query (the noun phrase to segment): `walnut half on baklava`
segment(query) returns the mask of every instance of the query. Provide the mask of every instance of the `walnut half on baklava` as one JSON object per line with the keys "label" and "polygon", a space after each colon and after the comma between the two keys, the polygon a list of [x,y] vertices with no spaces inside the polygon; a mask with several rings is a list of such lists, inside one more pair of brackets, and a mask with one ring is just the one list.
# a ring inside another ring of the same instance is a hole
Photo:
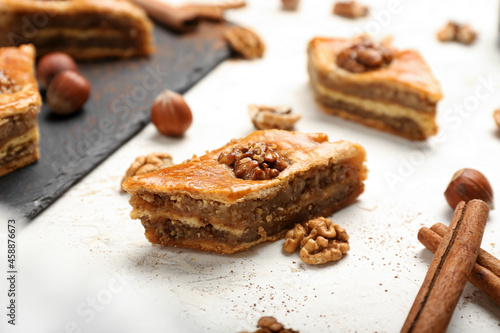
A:
{"label": "walnut half on baklava", "polygon": [[41,99],[38,89],[37,81],[34,76],[34,68],[35,50],[32,45],[24,45],[19,47],[12,47],[0,48],[0,176],[32,163],[39,158],[38,142],[39,134],[37,117],[41,107]]}
{"label": "walnut half on baklava", "polygon": [[255,131],[245,138],[232,141],[221,148],[179,164],[152,173],[136,176],[124,183],[123,188],[132,195],[130,201],[133,208],[131,218],[142,220],[147,238],[151,243],[228,254],[243,251],[262,242],[273,241],[283,238],[288,230],[298,223],[320,216],[327,216],[353,202],[363,192],[367,171],[365,164],[365,150],[360,145],[345,141],[329,142],[325,134],[308,134],[278,130]]}
{"label": "walnut half on baklava", "polygon": [[143,9],[125,0],[0,0],[0,46],[15,46],[26,43],[33,43],[37,49],[38,56],[54,51],[58,51],[66,53],[77,59],[90,59],[112,57],[148,56],[153,50],[152,24]]}

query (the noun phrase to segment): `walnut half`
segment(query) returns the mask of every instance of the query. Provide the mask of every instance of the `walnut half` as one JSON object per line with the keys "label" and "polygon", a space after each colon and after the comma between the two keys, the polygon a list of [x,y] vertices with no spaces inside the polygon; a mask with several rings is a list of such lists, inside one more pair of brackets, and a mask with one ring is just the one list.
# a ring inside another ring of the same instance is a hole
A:
{"label": "walnut half", "polygon": [[292,329],[288,329],[284,327],[284,325],[278,322],[274,317],[270,316],[264,316],[259,319],[257,326],[259,329],[252,333],[299,333],[299,332]]}
{"label": "walnut half", "polygon": [[218,162],[227,165],[233,168],[236,177],[246,180],[268,180],[277,177],[281,171],[285,170],[289,165],[288,161],[279,154],[276,150],[276,144],[269,144],[262,142],[258,142],[242,146],[238,145],[233,147],[232,151],[219,153]]}
{"label": "walnut half", "polygon": [[470,25],[466,24],[461,24],[454,22],[450,21],[437,32],[437,37],[439,41],[443,42],[454,41],[467,45],[469,45],[474,42],[478,34],[472,29]]}
{"label": "walnut half", "polygon": [[334,14],[348,18],[355,19],[353,18],[363,17],[368,15],[369,10],[367,6],[362,5],[355,1],[340,1],[335,3],[333,10]]}
{"label": "walnut half", "polygon": [[337,54],[336,63],[339,67],[354,73],[360,73],[368,71],[375,70],[388,66],[394,58],[394,53],[390,48],[380,43],[375,42],[365,37],[359,39],[353,44],[343,49]]}
{"label": "walnut half", "polygon": [[295,227],[287,232],[283,246],[284,251],[292,253],[300,246],[301,247],[299,255],[302,261],[309,264],[322,264],[327,262],[340,260],[345,253],[350,249],[348,241],[349,237],[345,230],[335,223],[335,224],[329,219],[323,217],[319,217],[302,224],[296,224]]}
{"label": "walnut half", "polygon": [[293,130],[295,124],[301,117],[301,115],[291,113],[291,107],[287,106],[276,106],[258,105],[252,104],[248,106],[248,113],[256,129],[264,130],[266,129],[270,129]]}
{"label": "walnut half", "polygon": [[142,174],[155,171],[173,165],[172,157],[170,154],[158,152],[159,153],[152,153],[146,156],[141,156],[137,157],[133,163],[129,167],[121,181],[121,185],[131,177]]}
{"label": "walnut half", "polygon": [[265,45],[260,36],[253,31],[249,29],[237,26],[229,28],[224,32],[224,36],[233,51],[234,51],[242,56],[247,59],[261,58],[265,50]]}

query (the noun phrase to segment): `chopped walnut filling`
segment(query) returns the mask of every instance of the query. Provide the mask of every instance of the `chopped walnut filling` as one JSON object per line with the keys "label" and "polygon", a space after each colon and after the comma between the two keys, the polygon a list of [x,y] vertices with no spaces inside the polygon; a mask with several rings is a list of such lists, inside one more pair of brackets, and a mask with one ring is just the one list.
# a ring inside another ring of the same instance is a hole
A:
{"label": "chopped walnut filling", "polygon": [[291,130],[294,128],[294,124],[302,117],[296,114],[292,114],[290,106],[275,106],[257,105],[253,104],[248,106],[248,113],[255,127],[255,128],[263,130],[266,129],[274,129]]}
{"label": "chopped walnut filling", "polygon": [[289,165],[288,161],[279,154],[276,150],[276,144],[268,144],[261,142],[249,144],[245,146],[236,146],[229,152],[222,152],[218,158],[218,162],[233,167],[234,171],[236,177],[246,180],[267,180],[277,177],[281,171],[285,170]]}
{"label": "chopped walnut filling", "polygon": [[259,327],[259,329],[253,333],[299,333],[299,332],[292,329],[288,329],[284,327],[284,325],[280,323],[273,317],[269,316],[264,316],[266,317],[261,317],[258,322],[257,327]]}
{"label": "chopped walnut filling", "polygon": [[467,24],[461,24],[454,22],[450,21],[437,32],[437,38],[442,42],[455,41],[463,44],[468,45],[474,42],[477,36],[476,32]]}
{"label": "chopped walnut filling", "polygon": [[362,5],[355,1],[341,1],[336,3],[335,3],[333,12],[337,15],[345,17],[355,19],[353,18],[363,17],[367,15],[369,10],[367,6]]}
{"label": "chopped walnut filling", "polygon": [[265,50],[265,46],[261,38],[253,31],[249,29],[237,26],[235,26],[228,29],[224,32],[224,36],[230,45],[231,49],[242,56],[247,59],[261,58]]}
{"label": "chopped walnut filling", "polygon": [[302,261],[309,264],[322,264],[327,262],[340,260],[345,253],[350,249],[348,241],[349,237],[345,230],[338,225],[333,223],[330,219],[320,217],[302,224],[298,224],[286,234],[285,241],[283,245],[283,250],[292,254],[299,246],[301,247],[299,255]]}
{"label": "chopped walnut filling", "polygon": [[171,166],[173,165],[172,156],[167,153],[163,153],[152,153],[146,156],[141,156],[137,157],[127,170],[125,175],[122,179],[121,184],[125,182],[131,177],[142,174],[159,170],[160,169]]}
{"label": "chopped walnut filling", "polygon": [[0,70],[0,93],[3,94],[7,93],[12,94],[10,93],[15,93],[21,90],[20,86],[15,84],[13,80],[8,76],[7,76],[3,70]]}
{"label": "chopped walnut filling", "polygon": [[385,67],[389,65],[394,58],[394,54],[392,50],[382,44],[374,42],[365,38],[362,38],[352,45],[343,49],[338,53],[336,61],[337,65],[353,73],[360,73]]}

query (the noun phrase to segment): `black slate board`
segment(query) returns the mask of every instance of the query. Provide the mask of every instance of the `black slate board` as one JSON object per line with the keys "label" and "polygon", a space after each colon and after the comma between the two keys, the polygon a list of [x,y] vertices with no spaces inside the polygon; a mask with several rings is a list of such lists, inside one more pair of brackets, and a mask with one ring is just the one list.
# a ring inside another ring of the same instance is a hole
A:
{"label": "black slate board", "polygon": [[92,95],[82,112],[69,117],[59,117],[52,114],[45,102],[39,117],[41,158],[37,163],[15,171],[0,178],[0,204],[4,204],[11,208],[21,216],[33,218],[145,126],[150,120],[150,106],[157,94],[167,88],[181,93],[185,92],[222,61],[229,57],[230,52],[222,37],[226,24],[202,23],[195,33],[176,35],[159,26],[155,26],[155,38],[156,50],[154,55],[148,58],[140,58],[117,60],[105,60],[78,64],[80,73],[88,79],[92,86]]}

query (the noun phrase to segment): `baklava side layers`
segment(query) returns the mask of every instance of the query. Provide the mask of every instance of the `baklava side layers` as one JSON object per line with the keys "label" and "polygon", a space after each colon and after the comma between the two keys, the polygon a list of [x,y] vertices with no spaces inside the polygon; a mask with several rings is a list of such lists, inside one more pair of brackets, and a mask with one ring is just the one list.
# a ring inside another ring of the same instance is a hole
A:
{"label": "baklava side layers", "polygon": [[442,94],[439,82],[435,79],[429,67],[419,53],[414,50],[398,50],[391,48],[394,52],[394,59],[390,65],[385,68],[361,73],[351,73],[336,65],[336,55],[343,49],[356,42],[356,39],[325,38],[314,38],[308,45],[308,69],[312,88],[317,102],[325,112],[412,140],[423,140],[437,133],[436,114],[436,104],[442,98]]}
{"label": "baklava side layers", "polygon": [[[132,195],[130,202],[133,207],[131,217],[142,221],[148,241],[166,246],[174,246],[226,254],[243,251],[262,242],[273,241],[284,237],[285,233],[297,223],[319,216],[328,216],[351,203],[363,192],[367,171],[365,164],[365,150],[359,145],[344,141],[329,143],[325,134],[307,134],[275,130],[255,132],[243,139],[234,141],[201,157],[152,173],[131,178],[122,186]],[[256,143],[276,145],[276,151],[291,164],[275,178],[264,180],[246,180],[237,178],[232,168],[218,162],[219,155],[238,146]]]}
{"label": "baklava side layers", "polygon": [[37,117],[41,107],[41,99],[34,73],[35,48],[31,45],[23,45],[17,48],[13,47],[0,48],[0,176],[32,163],[39,159],[38,141],[39,135]]}
{"label": "baklava side layers", "polygon": [[0,10],[0,46],[18,45],[22,43],[33,43],[37,48],[38,57],[53,51],[58,51],[66,53],[77,59],[90,59],[108,57],[124,57],[149,55],[153,49],[152,24],[143,10],[130,2],[122,0],[71,0],[63,1],[3,0]]}

